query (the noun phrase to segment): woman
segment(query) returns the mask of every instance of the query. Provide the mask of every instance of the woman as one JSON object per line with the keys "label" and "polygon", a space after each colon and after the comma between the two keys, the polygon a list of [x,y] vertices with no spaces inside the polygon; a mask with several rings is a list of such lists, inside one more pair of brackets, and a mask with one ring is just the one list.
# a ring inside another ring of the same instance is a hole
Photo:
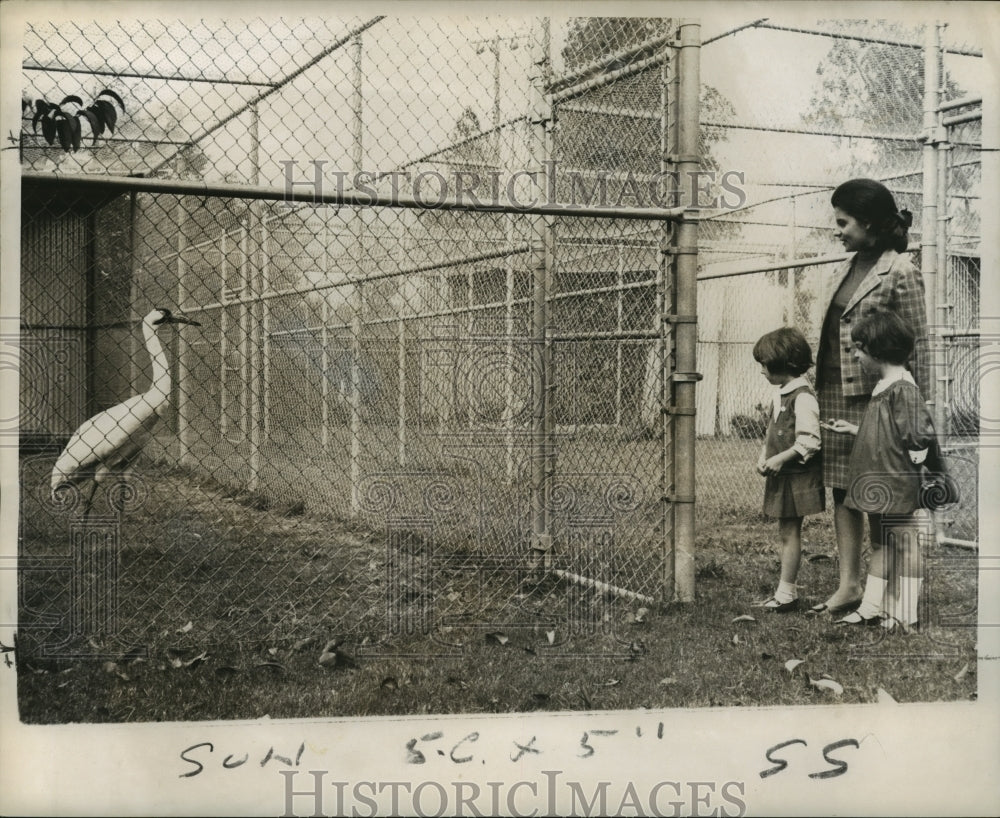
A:
{"label": "woman", "polygon": [[[828,305],[817,353],[816,382],[821,419],[840,419],[858,425],[878,378],[862,369],[855,356],[851,333],[853,324],[872,312],[894,312],[909,326],[918,341],[908,366],[922,394],[931,395],[926,379],[928,347],[924,287],[921,274],[903,254],[907,247],[912,215],[906,210],[898,211],[892,193],[881,183],[868,179],[854,179],[840,185],[831,196],[838,238],[853,256],[837,268],[829,283]],[[843,614],[855,609],[861,602],[861,549],[863,537],[863,513],[846,506],[847,465],[854,438],[834,432],[822,425],[823,483],[833,491],[835,529],[840,563],[839,588],[824,602],[812,607],[809,613]],[[872,530],[872,538],[877,541],[881,533]]]}

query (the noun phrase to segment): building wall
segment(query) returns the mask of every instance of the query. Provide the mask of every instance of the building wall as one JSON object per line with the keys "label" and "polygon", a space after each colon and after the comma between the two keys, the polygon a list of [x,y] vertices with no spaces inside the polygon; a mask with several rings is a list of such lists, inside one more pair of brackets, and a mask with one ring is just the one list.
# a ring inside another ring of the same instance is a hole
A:
{"label": "building wall", "polygon": [[21,292],[20,305],[22,330],[21,347],[20,428],[23,435],[58,437],[69,435],[86,417],[86,307],[87,231],[86,217],[72,214],[54,217],[43,214],[24,218],[21,233]]}

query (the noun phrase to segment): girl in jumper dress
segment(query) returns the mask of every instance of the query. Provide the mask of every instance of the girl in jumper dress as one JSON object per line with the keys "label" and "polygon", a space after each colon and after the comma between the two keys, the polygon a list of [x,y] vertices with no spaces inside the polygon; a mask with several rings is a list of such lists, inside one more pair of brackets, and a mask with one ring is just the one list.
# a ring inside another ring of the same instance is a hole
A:
{"label": "girl in jumper dress", "polygon": [[767,380],[776,387],[774,404],[763,447],[757,465],[757,472],[766,478],[763,513],[778,518],[781,543],[781,573],[779,585],[773,596],[759,605],[775,613],[785,613],[796,609],[799,604],[796,582],[801,552],[801,529],[804,515],[822,512],[826,505],[819,451],[820,447],[819,409],[815,393],[803,375],[812,366],[812,353],[807,341],[798,329],[782,328],[762,336],[754,346],[753,354]]}

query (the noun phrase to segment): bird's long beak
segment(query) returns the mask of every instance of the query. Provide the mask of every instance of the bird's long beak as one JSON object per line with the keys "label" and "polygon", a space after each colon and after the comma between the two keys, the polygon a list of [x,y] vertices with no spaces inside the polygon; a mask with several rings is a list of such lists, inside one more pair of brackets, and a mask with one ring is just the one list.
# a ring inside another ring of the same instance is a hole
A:
{"label": "bird's long beak", "polygon": [[166,320],[170,323],[188,324],[196,326],[201,326],[200,322],[193,319],[178,315],[171,314],[171,316]]}

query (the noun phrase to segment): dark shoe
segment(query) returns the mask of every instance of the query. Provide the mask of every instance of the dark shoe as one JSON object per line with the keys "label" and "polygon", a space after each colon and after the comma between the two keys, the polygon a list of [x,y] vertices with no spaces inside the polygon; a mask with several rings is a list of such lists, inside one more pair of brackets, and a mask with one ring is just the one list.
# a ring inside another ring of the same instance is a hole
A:
{"label": "dark shoe", "polygon": [[886,617],[881,624],[883,629],[890,633],[901,633],[906,634],[918,632],[921,630],[919,621],[908,624],[894,617]]}
{"label": "dark shoe", "polygon": [[831,616],[835,616],[853,611],[860,605],[861,600],[857,599],[840,605],[831,607],[824,603],[820,603],[809,608],[806,612],[807,615],[819,615],[828,612]]}
{"label": "dark shoe", "polygon": [[798,610],[800,606],[800,600],[797,598],[785,603],[778,602],[775,597],[771,598],[755,605],[764,608],[769,612],[774,613],[786,613]]}
{"label": "dark shoe", "polygon": [[883,617],[879,614],[869,617],[865,617],[854,611],[840,619],[835,621],[834,625],[841,626],[845,625],[873,627],[878,626],[882,623]]}

